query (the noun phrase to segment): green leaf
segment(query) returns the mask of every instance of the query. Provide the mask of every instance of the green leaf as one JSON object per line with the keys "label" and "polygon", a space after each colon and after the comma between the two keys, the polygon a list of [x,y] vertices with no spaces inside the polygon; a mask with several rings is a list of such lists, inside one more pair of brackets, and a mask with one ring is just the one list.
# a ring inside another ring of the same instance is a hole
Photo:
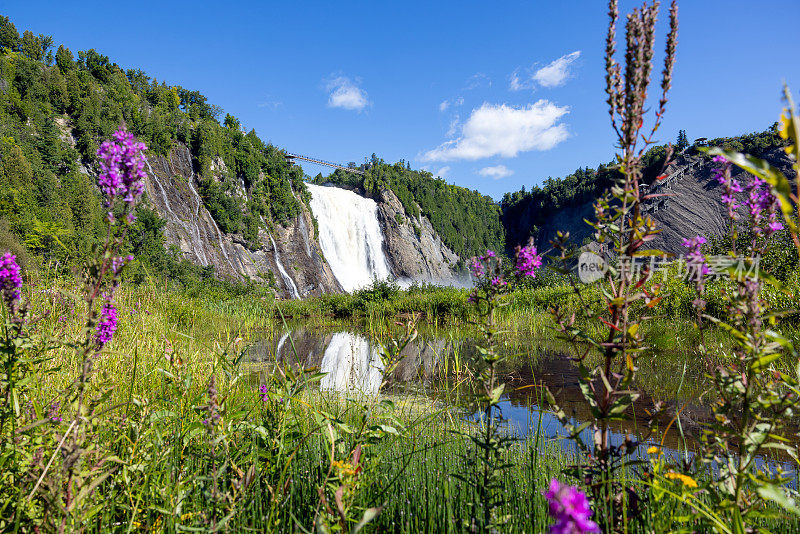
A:
{"label": "green leaf", "polygon": [[757,489],[758,494],[764,499],[775,503],[788,512],[798,516],[800,516],[800,509],[793,499],[786,494],[783,489],[775,485],[765,484]]}
{"label": "green leaf", "polygon": [[506,384],[501,384],[501,385],[497,387],[492,391],[491,398],[491,404],[494,405],[498,403],[504,391],[505,385]]}
{"label": "green leaf", "polygon": [[760,357],[753,362],[752,363],[751,367],[753,371],[758,372],[762,370],[768,366],[772,362],[780,358],[782,354],[778,353],[772,353]]}
{"label": "green leaf", "polygon": [[364,514],[361,520],[358,524],[354,526],[351,532],[353,534],[357,534],[365,526],[379,515],[383,507],[373,507],[365,510]]}

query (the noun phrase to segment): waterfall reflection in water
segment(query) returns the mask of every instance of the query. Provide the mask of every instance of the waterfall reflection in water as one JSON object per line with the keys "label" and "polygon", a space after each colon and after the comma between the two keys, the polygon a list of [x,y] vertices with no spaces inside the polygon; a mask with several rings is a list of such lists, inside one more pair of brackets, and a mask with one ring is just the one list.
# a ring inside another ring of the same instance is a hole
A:
{"label": "waterfall reflection in water", "polygon": [[337,332],[333,336],[326,349],[320,365],[320,372],[327,374],[321,379],[320,386],[323,390],[348,391],[355,391],[365,394],[374,395],[379,392],[383,374],[383,366],[377,350],[373,348],[367,339],[362,336],[348,332]]}

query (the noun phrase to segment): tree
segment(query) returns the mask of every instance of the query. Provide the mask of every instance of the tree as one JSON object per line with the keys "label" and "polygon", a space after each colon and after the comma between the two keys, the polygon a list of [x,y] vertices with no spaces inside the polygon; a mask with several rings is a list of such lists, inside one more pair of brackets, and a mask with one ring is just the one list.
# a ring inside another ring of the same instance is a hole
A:
{"label": "tree", "polygon": [[53,37],[48,35],[39,34],[38,39],[41,51],[41,55],[45,60],[48,65],[52,63],[53,56],[51,50],[53,47]]}
{"label": "tree", "polygon": [[681,129],[679,131],[676,146],[677,151],[682,151],[690,146],[687,137],[685,130]]}
{"label": "tree", "polygon": [[20,36],[15,26],[7,16],[0,16],[0,50],[7,51],[18,51],[20,44]]}
{"label": "tree", "polygon": [[70,50],[62,45],[60,45],[57,50],[55,58],[56,64],[59,69],[62,73],[66,73],[68,71],[73,69],[75,65],[74,57]]}
{"label": "tree", "polygon": [[39,37],[35,36],[31,31],[27,30],[23,33],[21,48],[22,54],[33,60],[40,61],[43,59],[42,46]]}
{"label": "tree", "polygon": [[224,126],[237,131],[241,131],[241,124],[239,120],[230,114],[226,114],[224,122]]}

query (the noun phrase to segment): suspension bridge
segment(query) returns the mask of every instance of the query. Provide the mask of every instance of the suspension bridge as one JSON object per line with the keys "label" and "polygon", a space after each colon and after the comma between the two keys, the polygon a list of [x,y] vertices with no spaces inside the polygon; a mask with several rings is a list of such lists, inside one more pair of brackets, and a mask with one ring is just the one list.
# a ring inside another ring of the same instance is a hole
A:
{"label": "suspension bridge", "polygon": [[347,166],[346,166],[312,157],[286,152],[285,155],[287,162],[293,164],[296,159],[316,164],[330,167],[352,173],[362,175],[362,176],[366,174],[364,168],[355,167],[354,162]]}

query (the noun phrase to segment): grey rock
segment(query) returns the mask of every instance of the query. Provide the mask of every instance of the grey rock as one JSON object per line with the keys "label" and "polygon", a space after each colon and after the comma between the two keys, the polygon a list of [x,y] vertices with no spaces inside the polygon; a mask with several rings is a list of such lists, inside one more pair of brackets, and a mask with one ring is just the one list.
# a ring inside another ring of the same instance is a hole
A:
{"label": "grey rock", "polygon": [[422,214],[415,218],[408,217],[400,201],[392,191],[386,190],[381,192],[378,199],[378,217],[384,237],[385,251],[394,275],[399,278],[436,284],[459,284],[468,282],[468,278],[463,269],[459,269],[459,257],[444,244],[441,238],[433,228],[429,220]]}
{"label": "grey rock", "polygon": [[[651,216],[661,231],[646,247],[678,255],[686,251],[682,244],[684,238],[700,235],[709,238],[723,236],[728,230],[727,208],[721,203],[722,186],[714,178],[713,169],[720,166],[704,156],[684,154],[676,155],[671,165],[665,171],[665,178],[643,188],[642,193],[660,195],[643,203],[643,214]],[[593,201],[579,205],[566,207],[557,212],[539,231],[536,241],[538,249],[544,251],[550,249],[550,242],[558,231],[569,232],[573,243],[581,244],[584,240],[592,238],[593,230],[584,220],[595,220]],[[766,152],[761,156],[789,177],[794,176],[790,160],[782,149],[777,148]],[[529,231],[533,218],[533,209],[529,209],[513,222],[512,235],[524,235]],[[734,166],[732,173],[744,185],[744,173]],[[747,214],[742,206],[739,219],[746,219]]]}
{"label": "grey rock", "polygon": [[[254,279],[265,281],[270,270],[282,296],[291,297],[292,290],[279,272],[269,235],[264,229],[259,232],[259,247],[255,250],[246,249],[240,236],[227,234],[221,230],[203,204],[198,192],[198,184],[188,147],[177,145],[167,157],[151,155],[149,159],[148,177],[146,181],[146,190],[150,202],[159,215],[166,220],[165,234],[168,244],[173,244],[180,248],[186,258],[196,264],[204,266],[212,265],[219,276],[236,280]],[[303,297],[342,290],[322,256],[313,231],[314,226],[309,212],[304,205],[301,212],[286,228],[276,224],[273,236],[278,247],[282,265],[294,282]],[[236,194],[246,196],[247,192],[240,187]],[[218,162],[216,169],[222,168]]]}

